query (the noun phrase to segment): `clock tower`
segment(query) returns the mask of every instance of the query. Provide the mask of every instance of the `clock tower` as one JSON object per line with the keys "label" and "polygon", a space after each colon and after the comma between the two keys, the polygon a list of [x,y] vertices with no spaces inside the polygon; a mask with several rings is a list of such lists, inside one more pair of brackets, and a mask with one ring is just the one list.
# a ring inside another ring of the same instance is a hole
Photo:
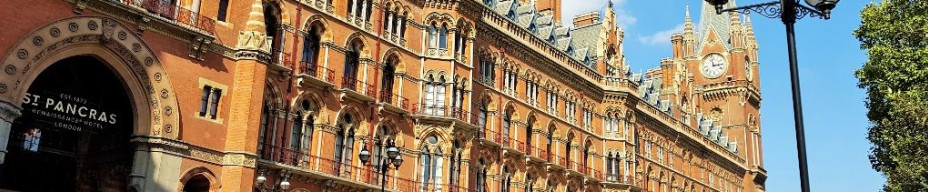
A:
{"label": "clock tower", "polygon": [[[687,123],[717,142],[725,142],[744,159],[749,170],[744,179],[754,181],[744,183],[746,189],[754,188],[762,192],[767,173],[763,170],[760,119],[760,96],[757,55],[758,48],[749,16],[736,13],[727,13],[717,14],[713,6],[703,2],[698,28],[694,26],[687,6],[683,33],[672,35],[673,57],[662,61],[661,68],[664,84],[675,88],[672,93],[663,94],[665,98],[676,102],[681,108],[679,113]],[[731,0],[724,8],[736,7],[735,1]]]}

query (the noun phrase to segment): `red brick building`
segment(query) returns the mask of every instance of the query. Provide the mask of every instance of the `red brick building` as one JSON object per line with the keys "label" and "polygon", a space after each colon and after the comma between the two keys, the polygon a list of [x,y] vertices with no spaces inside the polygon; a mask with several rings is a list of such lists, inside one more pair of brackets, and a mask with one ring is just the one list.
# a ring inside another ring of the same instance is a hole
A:
{"label": "red brick building", "polygon": [[687,9],[684,32],[672,36],[672,57],[660,61],[660,67],[635,74],[624,58],[622,29],[618,27],[612,5],[561,22],[561,0],[167,0],[8,0],[0,3],[5,8],[0,13],[0,51],[4,52],[0,69],[0,190],[26,191],[364,191],[382,188],[391,191],[686,191],[763,191],[767,173],[763,168],[759,109],[760,99],[756,42],[748,16],[735,14],[718,15],[704,4],[699,27],[692,23]]}

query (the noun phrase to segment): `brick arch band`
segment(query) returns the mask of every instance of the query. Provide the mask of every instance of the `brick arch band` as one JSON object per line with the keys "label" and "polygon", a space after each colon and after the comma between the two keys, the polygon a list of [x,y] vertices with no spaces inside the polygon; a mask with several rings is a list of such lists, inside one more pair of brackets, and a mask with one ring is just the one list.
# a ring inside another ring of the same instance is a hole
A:
{"label": "brick arch band", "polygon": [[[114,69],[116,75],[123,79],[132,99],[133,109],[137,113],[134,135],[178,139],[179,127],[178,104],[166,71],[155,55],[133,31],[111,18],[91,16],[81,16],[62,19],[36,29],[23,38],[10,49],[0,65],[0,104],[5,104],[0,117],[12,122],[19,114],[22,99],[35,78],[49,66],[62,59],[75,56],[87,55],[96,57]],[[5,115],[12,113],[16,115]]]}

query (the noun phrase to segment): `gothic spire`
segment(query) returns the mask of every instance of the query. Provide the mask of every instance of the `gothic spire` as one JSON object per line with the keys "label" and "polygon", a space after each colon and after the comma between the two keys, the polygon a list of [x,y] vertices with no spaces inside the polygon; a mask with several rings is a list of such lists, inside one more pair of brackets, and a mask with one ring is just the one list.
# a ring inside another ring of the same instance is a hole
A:
{"label": "gothic spire", "polygon": [[251,10],[249,14],[249,18],[246,23],[245,31],[250,31],[265,32],[265,23],[264,8],[262,0],[254,0],[251,6]]}

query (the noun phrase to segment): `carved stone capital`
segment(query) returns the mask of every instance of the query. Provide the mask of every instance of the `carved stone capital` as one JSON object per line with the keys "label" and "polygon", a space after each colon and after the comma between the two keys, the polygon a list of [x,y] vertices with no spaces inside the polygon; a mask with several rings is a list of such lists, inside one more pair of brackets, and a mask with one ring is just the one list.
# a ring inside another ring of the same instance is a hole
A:
{"label": "carved stone capital", "polygon": [[5,120],[3,121],[11,122],[22,115],[21,111],[23,110],[19,107],[14,105],[7,102],[0,101],[0,119]]}

